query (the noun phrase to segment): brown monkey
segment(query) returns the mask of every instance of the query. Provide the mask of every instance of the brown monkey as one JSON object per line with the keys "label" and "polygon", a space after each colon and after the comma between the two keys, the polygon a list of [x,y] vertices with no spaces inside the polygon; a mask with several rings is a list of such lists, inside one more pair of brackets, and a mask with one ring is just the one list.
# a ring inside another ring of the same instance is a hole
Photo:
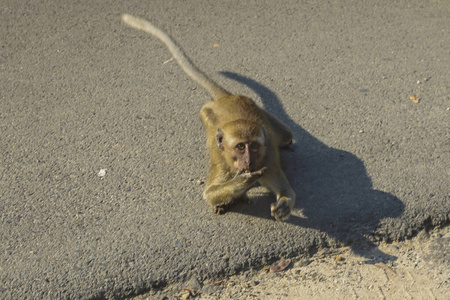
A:
{"label": "brown monkey", "polygon": [[225,207],[238,199],[246,197],[246,192],[258,181],[276,194],[277,201],[271,205],[271,215],[278,220],[288,220],[295,202],[296,196],[280,166],[279,148],[291,144],[293,136],[291,130],[273,115],[257,106],[251,99],[244,96],[231,94],[208,77],[193,64],[171,37],[145,20],[124,14],[121,19],[131,27],[142,30],[155,36],[165,44],[175,59],[188,76],[208,91],[214,100],[205,104],[200,111],[200,117],[207,133],[207,145],[210,155],[211,168],[202,197],[213,206],[216,213],[222,213]]}

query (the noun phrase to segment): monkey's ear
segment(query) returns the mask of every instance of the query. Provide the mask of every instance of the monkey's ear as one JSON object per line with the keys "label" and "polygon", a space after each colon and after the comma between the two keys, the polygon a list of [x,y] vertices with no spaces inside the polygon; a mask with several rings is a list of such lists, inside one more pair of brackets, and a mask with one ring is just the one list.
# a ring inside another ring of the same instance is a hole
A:
{"label": "monkey's ear", "polygon": [[224,149],[222,141],[223,141],[223,131],[219,128],[217,131],[216,138],[216,142],[217,148],[222,150]]}

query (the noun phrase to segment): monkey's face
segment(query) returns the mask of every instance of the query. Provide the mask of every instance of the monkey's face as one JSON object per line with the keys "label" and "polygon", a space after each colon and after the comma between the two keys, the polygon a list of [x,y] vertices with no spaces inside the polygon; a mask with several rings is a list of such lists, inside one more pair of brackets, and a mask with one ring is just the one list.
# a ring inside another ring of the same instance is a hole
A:
{"label": "monkey's face", "polygon": [[233,126],[233,130],[226,130],[230,128],[224,128],[224,131],[220,130],[217,136],[218,148],[222,150],[223,156],[228,166],[233,169],[238,173],[251,172],[258,170],[263,167],[264,158],[266,153],[266,135],[263,127],[259,126],[253,130],[248,130],[249,128],[247,125],[244,131],[236,130],[238,126]]}
{"label": "monkey's face", "polygon": [[230,149],[231,158],[234,169],[238,171],[238,173],[252,172],[261,169],[260,163],[265,153],[265,148],[264,143],[261,143],[261,141],[256,140],[254,141],[242,141],[233,143],[234,146]]}

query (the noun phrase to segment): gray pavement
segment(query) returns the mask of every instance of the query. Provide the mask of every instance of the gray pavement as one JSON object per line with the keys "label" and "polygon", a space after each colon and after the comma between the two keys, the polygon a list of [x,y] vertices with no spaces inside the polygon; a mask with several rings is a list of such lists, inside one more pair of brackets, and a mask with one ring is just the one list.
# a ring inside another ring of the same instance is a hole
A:
{"label": "gray pavement", "polygon": [[[450,72],[450,2],[446,0],[424,1],[249,1],[40,1],[6,0],[1,2],[0,189],[0,299],[39,299],[120,298],[170,283],[219,277],[256,265],[346,243],[357,245],[383,240],[397,240],[413,236],[421,229],[447,224],[450,219],[449,156]],[[295,131],[295,153],[282,153],[286,172],[299,198],[291,221],[281,224],[270,219],[269,205],[274,198],[259,186],[252,191],[252,204],[240,204],[224,216],[215,216],[200,197],[208,169],[205,138],[197,113],[209,96],[182,73],[160,41],[120,24],[120,15],[125,12],[146,18],[175,37],[199,67],[231,91],[248,95],[286,122]],[[411,95],[420,99],[418,104],[410,100]],[[105,176],[97,176],[105,168]]]}

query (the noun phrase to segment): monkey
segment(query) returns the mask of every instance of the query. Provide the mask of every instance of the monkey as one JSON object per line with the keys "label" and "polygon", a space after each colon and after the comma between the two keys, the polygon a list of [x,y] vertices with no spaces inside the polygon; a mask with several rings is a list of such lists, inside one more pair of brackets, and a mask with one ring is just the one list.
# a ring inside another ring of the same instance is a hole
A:
{"label": "monkey", "polygon": [[222,214],[235,201],[248,199],[246,193],[257,182],[272,191],[276,196],[276,202],[272,203],[270,208],[271,214],[276,220],[283,221],[289,219],[296,200],[296,195],[289,183],[280,165],[280,149],[288,147],[292,144],[293,134],[289,127],[273,115],[259,106],[250,98],[240,95],[230,93],[200,70],[188,57],[173,39],[164,32],[147,21],[127,14],[122,14],[122,21],[129,26],[150,34],[162,41],[184,72],[195,82],[208,92],[212,100],[204,104],[200,111],[200,119],[206,131],[207,145],[211,168],[204,187],[203,197],[212,207],[215,213]]}

